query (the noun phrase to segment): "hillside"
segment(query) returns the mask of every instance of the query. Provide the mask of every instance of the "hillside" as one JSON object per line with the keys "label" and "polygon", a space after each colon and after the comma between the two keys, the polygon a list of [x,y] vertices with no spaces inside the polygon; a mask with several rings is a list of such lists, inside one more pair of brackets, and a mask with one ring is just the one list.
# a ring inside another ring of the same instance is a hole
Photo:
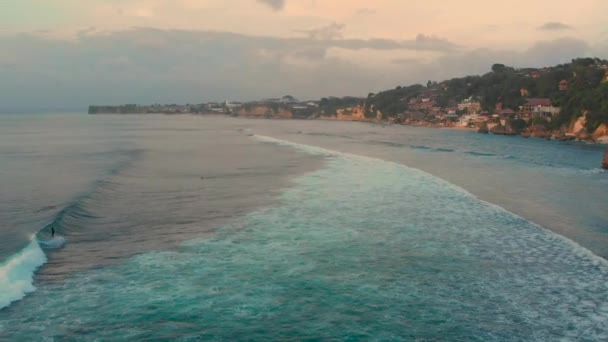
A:
{"label": "hillside", "polygon": [[532,68],[517,69],[500,64],[493,65],[491,71],[481,76],[470,76],[439,82],[429,81],[426,86],[416,85],[401,87],[369,95],[364,101],[366,117],[373,118],[380,112],[384,120],[413,112],[429,116],[452,113],[459,115],[467,113],[457,106],[467,98],[480,103],[481,111],[491,114],[508,109],[516,113],[521,112],[528,99],[547,98],[551,100],[553,106],[561,107],[561,112],[553,117],[550,124],[551,128],[556,129],[569,124],[579,117],[587,113],[586,130],[593,131],[602,123],[608,123],[608,61],[595,58],[578,58],[569,63],[540,69]]}
{"label": "hillside", "polygon": [[253,118],[311,119],[318,118],[337,120],[388,120],[396,123],[437,126],[453,126],[480,127],[485,124],[490,126],[499,125],[498,132],[503,125],[506,131],[534,136],[547,136],[549,131],[555,136],[574,135],[586,137],[599,134],[604,131],[601,127],[608,126],[608,61],[595,58],[578,58],[569,63],[551,67],[518,69],[501,64],[494,64],[489,72],[480,76],[469,76],[438,82],[428,81],[426,85],[416,84],[370,94],[365,98],[353,97],[327,97],[317,101],[300,101],[289,95],[279,98],[244,103],[214,102],[191,105],[155,105],[91,106],[88,113],[95,114],[107,113],[116,114],[153,114],[157,113],[174,114],[184,113],[223,114]]}

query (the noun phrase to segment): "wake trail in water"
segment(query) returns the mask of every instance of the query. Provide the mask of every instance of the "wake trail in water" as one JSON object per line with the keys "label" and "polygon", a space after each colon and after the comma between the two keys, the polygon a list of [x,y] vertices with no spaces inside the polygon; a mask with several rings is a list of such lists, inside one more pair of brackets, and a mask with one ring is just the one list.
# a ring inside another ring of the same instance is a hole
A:
{"label": "wake trail in water", "polygon": [[[29,293],[35,291],[34,278],[36,271],[45,264],[48,260],[44,250],[56,250],[66,246],[70,233],[77,231],[82,227],[85,221],[95,217],[92,209],[93,205],[89,200],[93,194],[105,188],[112,186],[111,178],[118,174],[127,167],[142,153],[138,150],[129,151],[110,169],[106,172],[105,176],[94,182],[89,191],[73,199],[70,204],[57,213],[50,223],[46,225],[30,238],[30,242],[21,250],[0,264],[0,310],[14,302],[22,299]],[[56,236],[51,236],[51,229],[56,231]]]}

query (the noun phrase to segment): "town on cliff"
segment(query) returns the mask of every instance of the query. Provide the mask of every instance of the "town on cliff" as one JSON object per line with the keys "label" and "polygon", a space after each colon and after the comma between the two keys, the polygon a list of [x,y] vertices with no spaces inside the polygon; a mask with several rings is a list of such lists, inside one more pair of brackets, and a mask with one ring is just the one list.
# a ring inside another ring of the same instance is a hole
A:
{"label": "town on cliff", "polygon": [[489,72],[480,76],[470,76],[438,82],[428,81],[426,85],[399,86],[393,89],[371,94],[366,97],[329,97],[316,101],[300,101],[289,95],[279,98],[247,102],[216,102],[197,104],[94,106],[89,107],[89,114],[144,114],[151,113],[174,114],[211,114],[228,115],[249,118],[342,120],[376,122],[432,127],[471,129],[479,132],[550,139],[608,143],[608,61],[595,58],[577,58],[570,63],[544,68],[514,68],[495,63]]}

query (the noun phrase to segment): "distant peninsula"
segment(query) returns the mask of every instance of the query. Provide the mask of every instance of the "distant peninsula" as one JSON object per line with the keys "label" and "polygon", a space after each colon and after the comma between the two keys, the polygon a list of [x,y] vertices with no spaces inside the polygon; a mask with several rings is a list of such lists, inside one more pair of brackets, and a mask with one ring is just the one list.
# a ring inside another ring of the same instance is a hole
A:
{"label": "distant peninsula", "polygon": [[455,78],[440,82],[428,81],[426,85],[416,84],[370,94],[366,97],[328,97],[312,101],[301,101],[289,95],[278,98],[247,102],[214,102],[198,104],[139,105],[131,104],[116,106],[89,106],[89,114],[174,114],[227,115],[250,118],[287,119],[313,119],[388,122],[395,124],[470,129],[485,133],[565,140],[579,140],[591,142],[608,142],[608,61],[597,58],[576,58],[569,63],[543,68],[515,68],[500,64],[492,64],[491,71],[483,75]]}

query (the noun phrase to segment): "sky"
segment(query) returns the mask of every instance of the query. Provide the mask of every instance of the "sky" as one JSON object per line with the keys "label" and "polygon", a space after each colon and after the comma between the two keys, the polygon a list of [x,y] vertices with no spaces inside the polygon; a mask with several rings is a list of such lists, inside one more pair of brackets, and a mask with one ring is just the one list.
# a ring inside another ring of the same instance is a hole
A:
{"label": "sky", "polygon": [[424,1],[394,0],[29,0],[2,0],[0,7],[0,110],[22,109],[83,108],[90,104],[153,103],[198,103],[210,101],[261,99],[289,94],[301,99],[316,99],[326,96],[365,96],[369,93],[404,85],[486,73],[495,62],[518,67],[541,67],[566,62],[576,57],[608,57],[608,0],[580,0],[573,2],[531,0],[428,0]]}

